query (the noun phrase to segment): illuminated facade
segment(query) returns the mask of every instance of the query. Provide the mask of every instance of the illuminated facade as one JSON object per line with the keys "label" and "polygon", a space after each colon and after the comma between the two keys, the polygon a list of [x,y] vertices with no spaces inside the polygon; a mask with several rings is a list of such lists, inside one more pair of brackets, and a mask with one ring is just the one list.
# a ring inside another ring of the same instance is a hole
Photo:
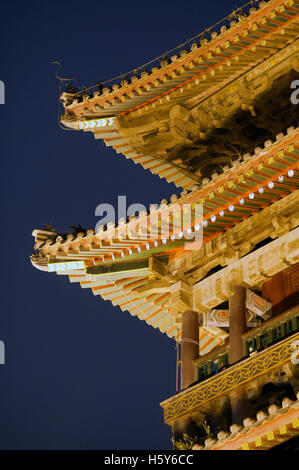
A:
{"label": "illuminated facade", "polygon": [[[298,111],[296,82],[299,78],[299,3],[294,0],[271,0],[267,2],[252,2],[236,12],[220,26],[196,38],[175,54],[154,63],[151,72],[141,67],[138,72],[109,87],[92,87],[92,91],[68,89],[60,96],[66,110],[61,121],[64,126],[93,133],[95,137],[153,173],[183,189],[180,196],[173,195],[170,200],[128,219],[82,232],[58,234],[52,229],[33,231],[36,252],[30,258],[37,269],[68,275],[70,282],[76,282],[158,329],[177,342],[179,351],[177,368],[180,372],[180,392],[162,403],[165,422],[172,427],[175,447],[200,449],[267,449],[281,445],[298,446],[299,420],[299,304],[298,299],[299,267],[299,204],[299,152]],[[199,221],[196,212],[199,205],[202,209]],[[166,221],[168,233],[163,232]]]}

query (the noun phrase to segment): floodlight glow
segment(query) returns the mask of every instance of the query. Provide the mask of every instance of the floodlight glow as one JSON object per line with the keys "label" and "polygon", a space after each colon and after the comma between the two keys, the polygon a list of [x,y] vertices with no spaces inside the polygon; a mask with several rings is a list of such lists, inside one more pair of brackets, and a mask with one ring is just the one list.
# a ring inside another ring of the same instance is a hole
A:
{"label": "floodlight glow", "polygon": [[109,117],[111,118],[103,118],[85,121],[80,121],[78,124],[78,128],[82,130],[83,129],[87,129],[100,128],[112,126],[115,122],[115,118],[113,117]]}
{"label": "floodlight glow", "polygon": [[66,262],[50,263],[48,264],[48,268],[49,272],[69,271],[70,270],[84,269],[85,265],[84,261],[72,261],[70,262]]}

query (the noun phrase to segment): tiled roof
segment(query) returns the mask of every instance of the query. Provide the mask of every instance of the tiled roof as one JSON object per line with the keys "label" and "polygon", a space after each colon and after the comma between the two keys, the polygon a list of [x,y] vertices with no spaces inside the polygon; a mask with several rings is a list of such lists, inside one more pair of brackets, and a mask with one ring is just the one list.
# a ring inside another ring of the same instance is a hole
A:
{"label": "tiled roof", "polygon": [[[148,232],[152,217],[156,214],[157,220],[167,216],[178,207],[189,204],[193,212],[196,204],[203,204],[203,244],[278,200],[299,188],[299,174],[298,170],[299,156],[299,128],[290,128],[285,135],[279,134],[275,142],[267,141],[263,148],[257,148],[254,155],[245,155],[230,168],[224,168],[224,172],[220,175],[215,174],[211,180],[206,180],[201,187],[194,185],[191,192],[184,190],[179,198],[174,194],[169,202],[163,199],[158,207],[154,207],[146,213],[141,212],[137,218],[131,217],[129,221],[122,220],[115,226],[112,222],[106,226],[100,227],[96,235],[96,240],[104,243],[98,254],[102,256],[107,256],[107,260],[112,261],[112,253],[116,260],[132,259],[132,255],[128,255],[129,250],[139,245],[144,249],[148,243]],[[94,230],[90,229],[86,234],[78,234],[74,240],[74,235],[68,235],[66,239],[48,232],[49,236],[48,240],[42,239],[37,248],[43,248],[44,253],[53,254],[60,250],[64,253],[74,245],[87,244],[95,237]],[[184,238],[178,236],[182,229],[170,221],[170,234],[176,237],[172,240],[168,240],[165,245],[161,243],[161,225],[152,230],[159,242],[159,247],[154,246],[151,239],[149,254],[153,254],[179,249],[184,243]],[[140,227],[145,227],[144,238],[134,239],[123,239],[122,235],[125,227],[128,234],[136,223],[140,223]],[[194,220],[190,228],[194,231]],[[136,253],[137,259],[141,257]]]}
{"label": "tiled roof", "polygon": [[[174,338],[179,333],[169,310],[170,291],[164,288],[156,294],[141,294],[142,288],[150,278],[150,259],[154,256],[168,256],[175,257],[184,254],[184,245],[187,235],[175,222],[175,208],[189,205],[192,215],[197,204],[203,204],[203,212],[202,235],[204,244],[292,192],[299,188],[299,173],[298,169],[299,151],[299,134],[298,129],[291,128],[286,135],[278,135],[276,142],[266,142],[265,147],[256,150],[255,155],[245,155],[242,161],[237,162],[222,174],[205,183],[201,188],[195,186],[192,191],[183,191],[180,198],[174,195],[170,202],[163,200],[159,206],[146,213],[140,213],[138,218],[131,217],[127,223],[123,220],[116,228],[112,222],[105,227],[100,227],[97,233],[92,229],[84,233],[60,235],[50,231],[36,230],[32,233],[36,237],[35,249],[39,251],[30,257],[34,266],[42,270],[49,270],[49,266],[59,274],[68,274],[71,282],[80,282],[81,286],[91,288],[94,295],[99,295],[144,320]],[[202,327],[201,332],[202,353],[206,353],[224,341],[218,335]],[[130,234],[131,226],[137,223],[146,228],[140,238],[123,237],[123,228]],[[161,221],[169,218],[170,239],[163,239],[161,233]],[[191,220],[190,230],[195,234],[200,227],[194,225],[194,216]],[[156,236],[148,239],[149,226]],[[156,214],[154,227],[150,217]]]}
{"label": "tiled roof", "polygon": [[[179,55],[173,55],[170,61],[163,58],[160,67],[153,67],[151,74],[143,70],[140,77],[133,75],[131,81],[123,80],[121,86],[114,83],[111,89],[104,87],[101,94],[99,90],[90,95],[85,93],[78,99],[70,93],[64,93],[61,98],[65,103],[66,114],[62,118],[61,123],[70,128],[93,132],[96,139],[103,139],[106,145],[113,147],[118,154],[122,154],[129,159],[179,187],[190,189],[194,183],[200,182],[200,177],[178,163],[171,162],[145,151],[141,152],[120,130],[117,120],[127,113],[132,117],[147,113],[154,109],[165,110],[177,104],[182,104],[194,97],[205,114],[206,110],[204,104],[214,97],[217,92],[247,73],[249,82],[285,58],[298,53],[298,32],[299,4],[292,0],[271,0],[267,2],[260,2],[258,9],[248,6],[247,15],[238,14],[238,21],[233,21],[230,27],[222,26],[218,34],[215,30],[212,34],[211,40],[201,39],[199,47],[194,41],[189,52],[183,49]],[[233,111],[234,107],[230,104],[224,109],[227,116]],[[240,88],[238,83],[236,89]]]}
{"label": "tiled roof", "polygon": [[[179,88],[186,87],[195,80],[199,81],[196,85],[201,93],[206,96],[207,91],[214,92],[216,88],[223,87],[223,82],[239,75],[251,66],[254,61],[254,47],[264,48],[264,57],[268,56],[274,52],[265,45],[265,40],[277,33],[284,31],[298,19],[299,11],[299,4],[292,0],[272,0],[268,2],[260,1],[257,8],[253,7],[247,9],[247,14],[239,14],[237,21],[233,20],[228,28],[224,24],[218,33],[217,28],[212,32],[210,40],[206,38],[201,40],[200,46],[194,41],[189,51],[181,50],[180,55],[174,54],[169,61],[164,57],[159,67],[153,67],[150,73],[143,69],[140,78],[132,74],[130,82],[124,79],[120,84],[114,83],[112,88],[104,87],[101,94],[99,90],[95,91],[92,96],[84,93],[82,102],[78,102],[75,97],[73,103],[66,106],[67,110],[77,116],[89,115],[93,116],[95,112],[99,117],[114,116],[123,113],[127,113],[146,105],[151,104],[160,99],[164,99]],[[279,50],[284,42],[282,35],[276,49]],[[239,57],[235,66],[231,63],[235,57]],[[255,59],[261,60],[260,48]],[[62,95],[62,99],[66,98],[70,94]],[[294,34],[293,28],[287,33]],[[66,120],[65,124],[70,125]]]}
{"label": "tiled roof", "polygon": [[[277,136],[275,141],[268,140],[262,148],[257,148],[253,155],[247,154],[242,156],[229,167],[224,167],[221,174],[214,173],[211,179],[204,179],[200,187],[196,182],[196,176],[171,162],[161,161],[155,156],[140,154],[120,135],[117,120],[123,113],[141,113],[172,100],[174,104],[188,99],[195,94],[200,100],[205,99],[245,72],[254,73],[258,70],[256,65],[279,53],[293,54],[298,30],[299,4],[293,0],[271,0],[259,3],[259,8],[248,8],[246,18],[241,16],[228,27],[223,25],[219,33],[213,31],[211,40],[202,37],[199,45],[193,42],[190,51],[182,50],[179,56],[174,54],[169,61],[164,57],[160,67],[154,67],[150,73],[143,70],[139,78],[135,76],[119,85],[114,83],[111,90],[106,88],[89,96],[85,92],[79,100],[67,94],[62,95],[67,112],[61,121],[69,127],[93,132],[96,139],[103,139],[107,145],[168,181],[185,188],[180,197],[173,195],[169,202],[163,199],[157,208],[139,213],[138,217],[120,221],[116,227],[113,222],[99,228],[97,233],[92,229],[74,234],[59,234],[54,231],[38,230],[32,232],[36,239],[35,249],[39,251],[31,256],[31,261],[37,269],[69,275],[70,282],[79,282],[82,288],[90,287],[94,295],[99,295],[171,336],[178,338],[180,333],[169,311],[170,292],[164,287],[154,293],[144,291],[151,278],[150,261],[153,257],[169,256],[173,260],[184,254],[184,244],[189,234],[201,233],[204,245],[299,188],[299,129],[292,127]],[[200,331],[201,353],[205,353],[223,342],[223,337],[203,326]],[[176,209],[185,206],[189,205],[191,215],[190,226],[182,228],[176,223]],[[135,224],[140,224],[140,237],[123,237],[123,229],[129,234]],[[203,205],[203,222],[199,225],[194,218],[197,204]],[[169,222],[169,236],[166,240],[162,235],[162,219]],[[271,46],[266,42],[271,39]]]}
{"label": "tiled roof", "polygon": [[243,421],[243,426],[239,426],[234,424],[230,427],[230,432],[219,431],[216,439],[210,438],[206,438],[204,446],[194,445],[192,450],[267,450],[276,446],[294,437],[299,435],[299,391],[297,394],[297,400],[294,401],[288,398],[284,398],[280,406],[273,404],[269,406],[268,413],[261,411],[256,414],[256,419],[246,418]]}

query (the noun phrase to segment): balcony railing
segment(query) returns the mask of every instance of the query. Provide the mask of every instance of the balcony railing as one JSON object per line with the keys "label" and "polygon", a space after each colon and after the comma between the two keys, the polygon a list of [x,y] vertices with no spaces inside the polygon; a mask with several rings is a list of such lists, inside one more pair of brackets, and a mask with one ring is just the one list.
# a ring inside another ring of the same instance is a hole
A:
{"label": "balcony railing", "polygon": [[[299,341],[299,331],[286,338],[280,340],[277,344],[273,344],[261,351],[257,352],[228,367],[217,374],[199,383],[194,384],[176,395],[165,400],[161,405],[164,410],[164,419],[165,423],[172,424],[178,420],[190,417],[197,413],[203,414],[207,414],[220,404],[225,402],[236,388],[245,388],[258,379],[262,385],[267,384],[269,379],[269,374],[279,374],[285,365],[290,363],[293,352],[292,344],[296,341]],[[297,311],[288,312],[288,314],[297,316],[299,312],[297,307]],[[274,322],[270,322],[272,329],[279,318],[276,318]]]}
{"label": "balcony railing", "polygon": [[[260,327],[250,330],[243,335],[243,347],[244,353],[243,360],[256,352],[262,351],[299,331],[299,306],[296,307],[286,312],[263,323]],[[195,365],[195,382],[201,382],[228,368],[229,366],[228,352],[229,348],[227,343],[211,352],[202,358],[197,359],[194,363]]]}

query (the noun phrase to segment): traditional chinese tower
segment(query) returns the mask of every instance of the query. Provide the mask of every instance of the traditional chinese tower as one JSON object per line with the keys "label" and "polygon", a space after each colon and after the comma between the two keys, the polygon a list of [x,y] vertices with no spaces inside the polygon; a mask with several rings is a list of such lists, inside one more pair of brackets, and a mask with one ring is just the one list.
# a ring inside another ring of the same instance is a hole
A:
{"label": "traditional chinese tower", "polygon": [[[65,110],[61,123],[67,127],[90,132],[127,158],[183,189],[181,195],[128,219],[85,231],[79,228],[72,233],[58,234],[52,229],[33,231],[36,252],[31,256],[32,264],[39,269],[69,276],[70,282],[76,282],[158,329],[179,343],[177,367],[180,372],[180,391],[162,403],[165,422],[172,427],[175,447],[205,450],[292,448],[298,446],[299,420],[299,264],[299,170],[299,105],[296,98],[296,82],[299,78],[299,0],[271,0],[251,3],[224,20],[222,24],[203,33],[170,57],[165,56],[154,63],[151,71],[141,68],[118,83],[112,82],[111,88],[101,86],[81,91],[68,87],[61,97]],[[177,222],[179,212],[189,211],[189,224],[184,226]],[[203,206],[203,215],[199,224],[194,214],[197,205]],[[197,240],[190,250],[186,242],[193,234]],[[169,237],[163,237],[164,222],[170,225]]]}

